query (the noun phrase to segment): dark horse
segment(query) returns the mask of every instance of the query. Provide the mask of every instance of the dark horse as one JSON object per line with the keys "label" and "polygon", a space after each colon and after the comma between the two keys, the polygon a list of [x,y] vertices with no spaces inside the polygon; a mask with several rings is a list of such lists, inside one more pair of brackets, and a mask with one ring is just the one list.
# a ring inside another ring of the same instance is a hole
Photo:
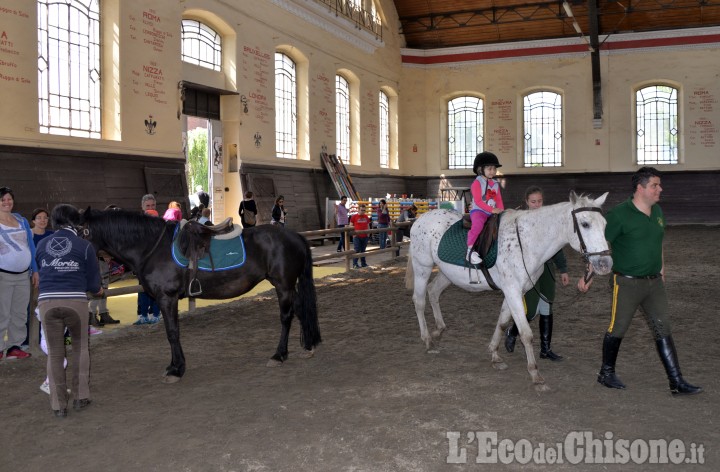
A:
{"label": "dark horse", "polygon": [[[301,324],[301,342],[305,350],[304,357],[312,356],[313,348],[321,342],[318,320],[311,251],[307,240],[295,232],[273,225],[265,225],[242,230],[242,236],[246,250],[246,261],[240,268],[221,271],[196,271],[203,291],[197,298],[224,299],[236,297],[247,292],[266,278],[275,287],[280,307],[281,333],[278,346],[268,365],[279,365],[288,358],[288,338],[293,315],[297,316]],[[84,236],[98,249],[102,249],[130,267],[137,275],[140,284],[157,302],[162,312],[168,340],[171,346],[171,363],[166,370],[166,382],[177,382],[185,373],[185,360],[180,341],[178,317],[178,299],[187,297],[191,271],[176,264],[170,254],[176,223],[135,212],[119,210],[97,211],[89,208],[83,213],[82,222]],[[202,225],[194,222],[195,229]]]}

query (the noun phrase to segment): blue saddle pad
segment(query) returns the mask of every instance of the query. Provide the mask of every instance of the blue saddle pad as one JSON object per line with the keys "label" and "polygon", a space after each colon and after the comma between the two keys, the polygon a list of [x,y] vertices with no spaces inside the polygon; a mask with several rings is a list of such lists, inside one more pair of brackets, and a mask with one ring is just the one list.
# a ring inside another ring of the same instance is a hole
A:
{"label": "blue saddle pad", "polygon": [[[198,260],[198,269],[202,271],[220,271],[238,268],[245,264],[246,257],[246,253],[242,237],[240,236],[230,239],[218,239],[213,237],[211,240],[210,253]],[[175,231],[172,248],[172,257],[176,264],[184,268],[189,266],[189,259],[183,255],[179,247],[179,238],[176,237],[181,225],[178,225]]]}
{"label": "blue saddle pad", "polygon": [[[467,252],[467,237],[470,229],[464,229],[462,219],[449,227],[442,237],[438,249],[438,257],[444,262],[459,266],[463,266],[469,265],[475,268],[479,268],[479,265],[474,265],[466,262]],[[491,268],[494,266],[497,258],[497,239],[493,243],[484,261],[486,267]]]}

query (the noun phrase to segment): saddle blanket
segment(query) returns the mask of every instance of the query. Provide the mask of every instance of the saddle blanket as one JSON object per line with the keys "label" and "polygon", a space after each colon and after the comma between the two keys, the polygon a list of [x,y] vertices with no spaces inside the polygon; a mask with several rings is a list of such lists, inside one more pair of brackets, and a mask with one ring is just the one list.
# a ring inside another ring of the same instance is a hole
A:
{"label": "saddle blanket", "polygon": [[[467,238],[469,230],[464,228],[462,219],[451,226],[447,230],[442,237],[438,249],[438,257],[444,262],[464,267],[468,265],[478,269],[480,265],[473,265],[466,261],[467,251]],[[497,257],[497,240],[494,240],[488,253],[484,261],[486,268],[492,268],[495,264]]]}
{"label": "saddle blanket", "polygon": [[[246,253],[242,237],[239,235],[230,239],[213,237],[211,240],[210,253],[203,256],[198,262],[198,269],[202,271],[220,271],[234,269],[241,267],[246,262]],[[179,245],[179,238],[176,236],[180,228],[179,224],[175,232],[172,248],[172,256],[175,263],[181,267],[186,268],[189,266],[189,259],[182,254]]]}

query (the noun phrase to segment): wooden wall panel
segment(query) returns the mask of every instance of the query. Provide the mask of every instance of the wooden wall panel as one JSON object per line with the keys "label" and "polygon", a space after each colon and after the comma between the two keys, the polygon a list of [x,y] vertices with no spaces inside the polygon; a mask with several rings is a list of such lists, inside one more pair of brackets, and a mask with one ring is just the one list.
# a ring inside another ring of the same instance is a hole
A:
{"label": "wooden wall panel", "polygon": [[158,197],[160,213],[164,212],[166,204],[171,200],[182,202],[187,206],[187,190],[178,190],[186,187],[184,180],[184,159],[176,159],[105,153],[81,152],[66,150],[43,149],[12,146],[0,146],[0,165],[3,169],[0,185],[11,186],[16,196],[15,210],[28,218],[37,207],[51,209],[57,203],[68,203],[84,208],[88,206],[103,208],[111,203],[129,209],[140,209],[140,198],[151,190],[146,187],[145,168],[162,169],[172,172],[176,180],[172,186],[173,190],[162,198]]}

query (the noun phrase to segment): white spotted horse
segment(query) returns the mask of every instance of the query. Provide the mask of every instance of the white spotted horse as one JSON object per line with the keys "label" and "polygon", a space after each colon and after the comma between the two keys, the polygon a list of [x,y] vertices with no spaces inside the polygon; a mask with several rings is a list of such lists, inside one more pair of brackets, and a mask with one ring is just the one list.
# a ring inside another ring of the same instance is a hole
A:
{"label": "white spotted horse", "polygon": [[[586,278],[594,273],[606,274],[611,271],[612,261],[604,233],[606,223],[600,208],[607,197],[607,193],[594,200],[585,196],[578,196],[572,191],[569,201],[532,210],[509,210],[502,213],[498,235],[496,263],[489,271],[490,277],[505,297],[498,321],[489,347],[493,367],[500,370],[508,367],[498,353],[498,348],[504,328],[508,325],[511,316],[517,327],[527,355],[527,368],[537,391],[549,390],[539,373],[531,345],[532,333],[524,312],[523,294],[532,288],[542,273],[544,263],[567,244],[580,253],[586,262]],[[429,353],[435,350],[446,327],[440,310],[439,299],[443,291],[452,284],[471,292],[489,291],[492,287],[479,269],[467,267],[467,263],[454,264],[446,262],[439,257],[438,250],[443,234],[463,217],[457,211],[433,210],[422,215],[413,225],[406,276],[406,287],[413,290],[413,300],[420,328],[420,335]],[[425,319],[426,291],[429,298],[437,328],[429,334]],[[434,265],[440,270],[432,282],[428,284]],[[466,247],[463,240],[460,250],[464,255]]]}
{"label": "white spotted horse", "polygon": [[[297,316],[301,326],[301,344],[304,349],[298,357],[310,357],[321,339],[317,313],[316,293],[313,278],[312,254],[307,240],[296,232],[275,225],[265,225],[243,229],[241,235],[242,245],[245,255],[241,263],[226,270],[190,270],[177,264],[172,256],[172,246],[178,223],[136,212],[120,210],[99,211],[88,208],[82,215],[82,231],[85,238],[92,242],[96,249],[102,249],[132,269],[137,275],[140,284],[158,303],[162,312],[167,337],[171,347],[171,362],[165,373],[165,382],[170,383],[178,381],[186,371],[185,359],[180,341],[178,315],[178,300],[190,295],[206,299],[230,299],[246,293],[263,280],[268,280],[275,288],[280,308],[281,333],[277,348],[267,366],[281,365],[288,357],[288,338],[293,316]],[[211,235],[220,231],[220,227],[208,227],[196,222],[188,222],[180,233],[182,250],[187,251],[193,247],[209,245]],[[203,290],[198,295],[189,293],[191,281]],[[227,220],[223,226],[231,230],[232,224]]]}

